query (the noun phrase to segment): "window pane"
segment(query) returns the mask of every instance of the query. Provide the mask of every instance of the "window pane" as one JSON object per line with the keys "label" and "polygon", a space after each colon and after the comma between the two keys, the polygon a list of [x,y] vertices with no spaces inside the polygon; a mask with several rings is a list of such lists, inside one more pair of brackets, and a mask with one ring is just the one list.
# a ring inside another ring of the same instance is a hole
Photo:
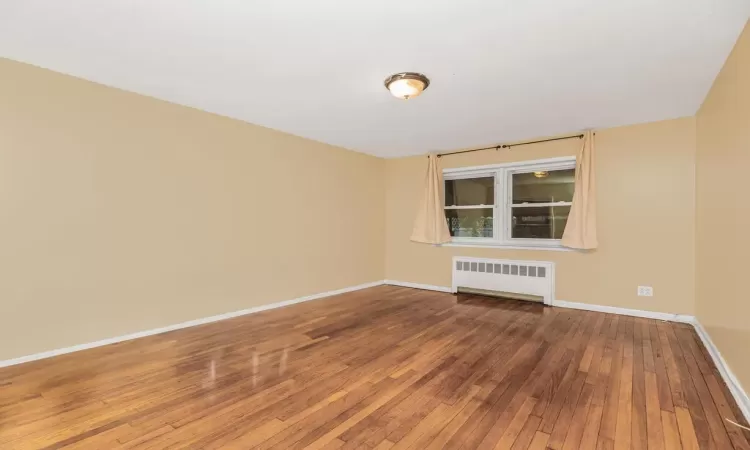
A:
{"label": "window pane", "polygon": [[546,203],[563,201],[568,202],[572,201],[574,188],[574,183],[575,169],[563,169],[565,170],[546,171],[542,171],[530,173],[520,173],[512,175],[513,190],[513,204],[526,203]]}
{"label": "window pane", "polygon": [[570,206],[548,206],[544,207],[512,207],[511,237],[523,239],[561,239],[566,224],[570,210]]}
{"label": "window pane", "polygon": [[489,238],[493,237],[493,208],[445,210],[446,217],[451,236],[458,237],[485,237]]}
{"label": "window pane", "polygon": [[494,205],[494,177],[483,177],[477,178],[454,180],[445,180],[445,206],[452,206]]}

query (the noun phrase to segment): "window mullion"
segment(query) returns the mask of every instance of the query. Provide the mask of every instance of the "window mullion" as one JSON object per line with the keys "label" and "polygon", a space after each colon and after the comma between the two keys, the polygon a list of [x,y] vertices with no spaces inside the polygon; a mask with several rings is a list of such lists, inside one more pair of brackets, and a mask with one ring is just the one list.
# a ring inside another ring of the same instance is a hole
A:
{"label": "window mullion", "polygon": [[503,243],[508,244],[511,236],[512,208],[512,175],[513,171],[506,169],[503,171],[505,191],[504,199],[505,197],[505,202],[503,214],[504,214],[504,228]]}
{"label": "window mullion", "polygon": [[506,203],[506,191],[505,187],[506,183],[504,169],[498,169],[495,175],[496,179],[495,198],[495,206],[493,214],[494,215],[493,238],[497,242],[501,243],[505,241],[505,236],[506,232],[505,227],[505,216],[504,212]]}

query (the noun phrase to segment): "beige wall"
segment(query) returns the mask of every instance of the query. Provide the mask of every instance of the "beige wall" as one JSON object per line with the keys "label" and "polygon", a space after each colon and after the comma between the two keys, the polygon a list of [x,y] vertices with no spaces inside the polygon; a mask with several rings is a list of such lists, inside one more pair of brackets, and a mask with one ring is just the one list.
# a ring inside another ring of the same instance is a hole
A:
{"label": "beige wall", "polygon": [[[425,156],[386,160],[386,279],[445,286],[451,286],[451,259],[454,255],[552,261],[557,263],[557,298],[568,301],[672,313],[694,314],[694,264],[694,213],[695,121],[694,117],[597,131],[598,228],[600,248],[593,253],[440,247],[409,242],[415,206],[419,200],[426,165]],[[574,155],[580,146],[579,139],[517,147],[511,150],[489,151],[444,157],[441,161],[445,168]],[[638,284],[654,286],[655,297],[638,297],[636,293]]]}
{"label": "beige wall", "polygon": [[698,318],[746,390],[750,390],[750,297],[747,286],[747,271],[750,266],[747,259],[750,253],[750,178],[747,174],[750,163],[750,26],[747,26],[714,84],[697,116],[698,143],[697,148],[697,310]]}
{"label": "beige wall", "polygon": [[0,304],[0,360],[58,348],[383,279],[384,241],[383,160],[17,63],[0,58]]}

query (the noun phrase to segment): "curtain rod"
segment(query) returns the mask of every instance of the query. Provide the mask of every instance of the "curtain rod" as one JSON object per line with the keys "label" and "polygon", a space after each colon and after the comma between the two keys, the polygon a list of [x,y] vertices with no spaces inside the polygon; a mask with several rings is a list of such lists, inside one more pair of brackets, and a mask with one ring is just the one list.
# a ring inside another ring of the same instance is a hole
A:
{"label": "curtain rod", "polygon": [[489,147],[457,151],[453,152],[449,152],[437,154],[438,159],[443,156],[472,152],[493,149],[498,150],[502,148],[510,148],[512,147],[539,143],[577,138],[580,139],[584,137],[584,134],[562,137],[539,140],[534,141],[522,142],[514,144],[505,144]]}

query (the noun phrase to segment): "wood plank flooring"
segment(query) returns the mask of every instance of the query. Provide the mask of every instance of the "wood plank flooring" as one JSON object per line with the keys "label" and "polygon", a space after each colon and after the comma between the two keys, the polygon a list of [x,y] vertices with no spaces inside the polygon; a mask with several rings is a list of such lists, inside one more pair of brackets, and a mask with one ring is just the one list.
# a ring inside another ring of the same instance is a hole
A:
{"label": "wood plank flooring", "polygon": [[545,307],[538,304],[445,294],[397,287],[382,286],[348,294],[21,365],[0,370],[0,448],[5,449],[219,449],[513,449],[750,449],[747,434],[724,420],[744,421],[707,353],[690,326],[615,315]]}

